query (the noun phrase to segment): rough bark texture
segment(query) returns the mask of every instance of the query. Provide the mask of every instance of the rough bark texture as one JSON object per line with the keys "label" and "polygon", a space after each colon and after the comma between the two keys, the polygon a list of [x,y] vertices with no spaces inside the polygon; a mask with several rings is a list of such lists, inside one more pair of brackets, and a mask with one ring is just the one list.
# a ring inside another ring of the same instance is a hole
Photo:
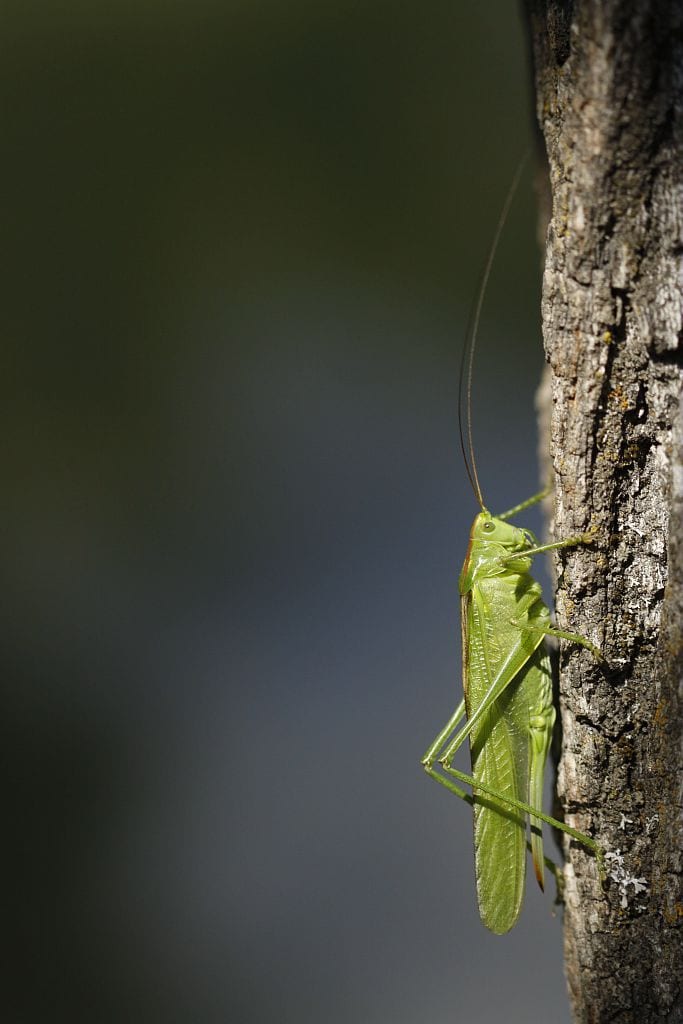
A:
{"label": "rough bark texture", "polygon": [[682,384],[681,295],[683,132],[683,6],[673,0],[575,0],[527,0],[525,7],[531,42],[538,116],[547,149],[553,212],[548,230],[543,302],[544,339],[552,376],[551,452],[556,476],[554,533],[558,538],[596,527],[593,547],[565,550],[558,559],[557,617],[560,627],[585,633],[602,648],[612,671],[601,671],[587,651],[563,643],[561,674],[563,745],[558,785],[568,823],[596,837],[610,853],[607,880],[601,885],[595,860],[576,844],[567,844],[565,931],[566,969],[575,1019],[582,1022],[683,1022],[683,830],[682,826],[683,476],[679,410]]}

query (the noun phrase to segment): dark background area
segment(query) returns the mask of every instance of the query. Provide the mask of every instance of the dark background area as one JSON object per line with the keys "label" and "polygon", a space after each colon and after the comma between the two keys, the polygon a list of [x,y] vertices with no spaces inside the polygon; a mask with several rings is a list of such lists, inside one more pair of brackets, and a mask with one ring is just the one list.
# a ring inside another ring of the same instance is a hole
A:
{"label": "dark background area", "polygon": [[[566,1020],[559,917],[531,884],[519,926],[505,939],[487,934],[476,909],[469,809],[423,776],[418,759],[460,698],[457,577],[475,507],[458,451],[456,406],[459,357],[477,280],[509,182],[530,139],[532,117],[522,31],[514,5],[275,2],[23,3],[4,4],[1,52],[5,280],[3,350],[4,610],[1,732],[5,781],[3,1015],[6,1021],[394,1024]],[[475,373],[475,439],[484,494],[493,511],[508,507],[538,489],[533,397],[542,365],[535,201],[527,172],[505,231],[486,302]]]}

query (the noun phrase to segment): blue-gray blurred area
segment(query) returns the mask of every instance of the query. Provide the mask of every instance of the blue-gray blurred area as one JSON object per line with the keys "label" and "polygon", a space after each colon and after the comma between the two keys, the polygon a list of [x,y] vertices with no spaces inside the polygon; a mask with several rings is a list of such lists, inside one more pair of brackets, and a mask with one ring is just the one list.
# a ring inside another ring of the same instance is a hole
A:
{"label": "blue-gray blurred area", "polygon": [[[513,3],[275,2],[17,0],[4,5],[1,50],[3,172],[3,673],[3,1019],[9,1022],[386,1024],[566,1020],[559,917],[532,884],[516,931],[501,939],[485,932],[476,910],[470,810],[423,775],[419,758],[460,697],[458,572],[476,505],[463,468],[457,434],[458,367],[469,309],[507,186],[530,139],[532,118],[522,29]],[[535,201],[527,170],[501,244],[488,293],[474,370],[475,441],[484,496],[494,511],[523,499],[538,486],[533,395],[542,367]]]}

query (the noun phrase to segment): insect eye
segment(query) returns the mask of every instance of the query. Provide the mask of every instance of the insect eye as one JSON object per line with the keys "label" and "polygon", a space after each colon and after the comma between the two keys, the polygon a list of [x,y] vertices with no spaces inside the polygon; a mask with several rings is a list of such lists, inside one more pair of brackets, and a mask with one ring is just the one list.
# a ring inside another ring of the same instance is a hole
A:
{"label": "insect eye", "polygon": [[492,522],[488,522],[483,525],[483,530],[488,533],[492,532],[495,528],[493,523]]}

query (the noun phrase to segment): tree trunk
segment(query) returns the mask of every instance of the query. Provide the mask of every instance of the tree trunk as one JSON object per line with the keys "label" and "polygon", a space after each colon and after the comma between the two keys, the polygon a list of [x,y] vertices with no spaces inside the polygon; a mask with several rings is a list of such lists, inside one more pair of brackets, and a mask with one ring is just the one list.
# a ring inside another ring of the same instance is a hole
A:
{"label": "tree trunk", "polygon": [[566,843],[565,967],[577,1022],[683,1022],[683,840],[682,803],[683,503],[681,295],[682,214],[683,6],[673,0],[526,0],[538,115],[548,154],[552,212],[548,230],[542,313],[546,355],[551,368],[550,448],[555,474],[555,514],[552,530],[557,538],[596,528],[591,547],[564,550],[557,558],[557,614],[559,627],[586,634],[603,650],[610,670],[602,670],[585,649],[562,643],[560,695],[564,738],[558,785],[567,822],[595,837],[607,851],[607,877],[601,884],[596,861],[577,844]]}

